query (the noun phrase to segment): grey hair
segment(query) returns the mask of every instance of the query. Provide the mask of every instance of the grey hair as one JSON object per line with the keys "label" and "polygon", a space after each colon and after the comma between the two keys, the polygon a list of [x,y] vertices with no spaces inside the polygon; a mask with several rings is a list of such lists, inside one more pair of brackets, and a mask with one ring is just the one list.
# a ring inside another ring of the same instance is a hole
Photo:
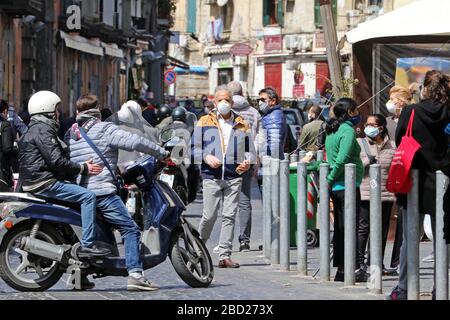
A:
{"label": "grey hair", "polygon": [[229,90],[230,90],[233,95],[233,96],[238,95],[242,96],[243,94],[243,89],[241,83],[237,81],[232,81],[227,85],[228,89]]}
{"label": "grey hair", "polygon": [[215,91],[215,97],[217,97],[218,93],[221,92],[226,92],[232,100],[233,96],[232,92],[228,89],[229,88],[225,85],[220,85],[222,86],[218,86]]}

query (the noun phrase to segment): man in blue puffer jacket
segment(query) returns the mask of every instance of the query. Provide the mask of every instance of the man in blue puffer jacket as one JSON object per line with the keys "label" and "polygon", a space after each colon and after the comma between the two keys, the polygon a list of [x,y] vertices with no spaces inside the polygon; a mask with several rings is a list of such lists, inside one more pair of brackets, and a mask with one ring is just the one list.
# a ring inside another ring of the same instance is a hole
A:
{"label": "man in blue puffer jacket", "polygon": [[[94,143],[107,161],[113,172],[117,169],[119,150],[136,151],[154,156],[159,160],[167,160],[169,153],[142,135],[135,134],[121,129],[111,122],[101,122],[101,114],[98,108],[98,98],[93,95],[84,95],[77,102],[77,113],[76,122],[66,134],[65,140],[69,148],[71,160],[77,163],[82,163],[84,159],[93,159],[93,163],[103,164],[102,160],[81,135],[80,128],[84,130],[89,139]],[[124,204],[118,195],[115,182],[110,171],[106,166],[98,176],[82,176],[79,181],[80,185],[94,192],[97,198],[97,208],[106,220],[120,232],[125,244],[125,260],[129,275],[127,289],[131,291],[148,291],[157,290],[158,286],[151,283],[143,276],[143,263],[141,258],[139,245],[141,233],[138,227],[129,214]],[[118,116],[125,112],[140,109],[136,101],[129,101],[122,108]],[[135,118],[134,125],[139,128],[139,124]]]}
{"label": "man in blue puffer jacket", "polygon": [[287,132],[287,122],[279,101],[279,97],[275,90],[269,87],[261,90],[259,93],[259,108],[263,115],[262,120],[262,126],[266,135],[267,147],[260,151],[260,156],[267,155],[284,161],[284,151]]}

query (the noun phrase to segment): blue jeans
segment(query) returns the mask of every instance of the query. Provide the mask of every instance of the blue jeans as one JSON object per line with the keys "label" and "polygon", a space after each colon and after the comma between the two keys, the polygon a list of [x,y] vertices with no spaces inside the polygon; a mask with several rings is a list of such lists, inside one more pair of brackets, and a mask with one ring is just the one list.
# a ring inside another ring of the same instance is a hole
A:
{"label": "blue jeans", "polygon": [[114,194],[97,197],[97,208],[102,214],[108,223],[118,230],[124,240],[126,265],[129,274],[135,272],[143,272],[143,264],[140,255],[140,238],[141,232],[136,224],[129,214],[123,202],[120,197]]}
{"label": "blue jeans", "polygon": [[96,205],[96,195],[91,191],[78,185],[58,181],[47,189],[37,194],[47,197],[74,203],[81,203],[82,234],[81,245],[83,247],[92,247],[95,239],[95,227]]}

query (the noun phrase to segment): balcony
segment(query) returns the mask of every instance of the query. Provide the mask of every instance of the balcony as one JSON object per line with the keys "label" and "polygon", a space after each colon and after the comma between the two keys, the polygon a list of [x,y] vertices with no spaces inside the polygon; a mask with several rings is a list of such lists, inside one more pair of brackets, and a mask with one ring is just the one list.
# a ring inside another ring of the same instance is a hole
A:
{"label": "balcony", "polygon": [[0,2],[0,9],[4,12],[13,15],[33,15],[39,18],[39,19],[43,19],[45,15],[45,0],[4,0]]}

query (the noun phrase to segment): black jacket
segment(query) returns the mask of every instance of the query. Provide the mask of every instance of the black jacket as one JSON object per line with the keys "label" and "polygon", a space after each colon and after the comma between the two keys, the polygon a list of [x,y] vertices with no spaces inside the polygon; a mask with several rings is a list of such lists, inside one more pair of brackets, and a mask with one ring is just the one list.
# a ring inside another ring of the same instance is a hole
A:
{"label": "black jacket", "polygon": [[87,172],[87,167],[70,161],[64,149],[63,142],[58,139],[57,131],[57,126],[48,121],[43,122],[33,117],[30,123],[28,132],[19,140],[19,164],[20,166],[19,173],[23,189],[28,192],[38,192],[45,189],[57,181],[72,180],[82,171]]}
{"label": "black jacket", "polygon": [[[412,131],[413,137],[417,140],[421,147],[414,157],[412,167],[419,170],[419,212],[425,214],[434,214],[436,211],[436,171],[440,170],[450,177],[450,163],[449,142],[448,138],[445,134],[445,128],[450,121],[450,107],[440,104],[435,103],[430,100],[425,100],[420,103],[408,106],[403,109],[399,119],[396,131],[396,143],[399,147],[402,138],[406,133],[407,126],[413,109],[415,110],[415,116]],[[406,196],[398,196],[399,205],[406,206]]]}
{"label": "black jacket", "polygon": [[14,143],[13,132],[10,123],[6,120],[0,116],[0,133],[1,137],[0,142],[0,185],[1,191],[11,191],[9,190],[13,185],[13,176],[11,163],[11,159],[14,147]]}

